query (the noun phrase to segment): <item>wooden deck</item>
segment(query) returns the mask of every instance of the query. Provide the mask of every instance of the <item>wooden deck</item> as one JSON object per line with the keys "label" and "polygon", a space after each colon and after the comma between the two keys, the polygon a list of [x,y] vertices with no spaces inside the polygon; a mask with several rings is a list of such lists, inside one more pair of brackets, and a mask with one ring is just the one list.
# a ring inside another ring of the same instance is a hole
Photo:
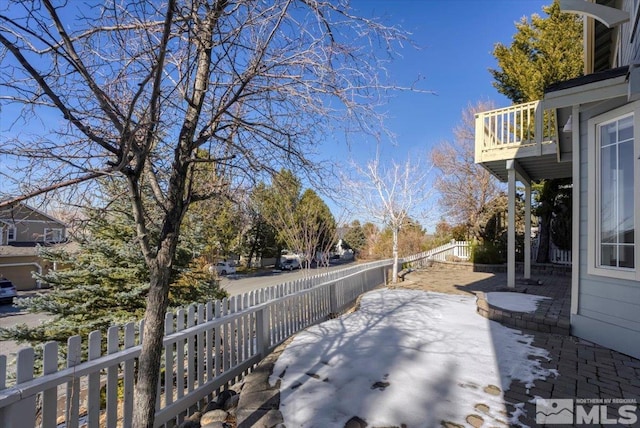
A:
{"label": "wooden deck", "polygon": [[507,181],[506,160],[516,159],[532,179],[557,178],[571,176],[571,162],[561,161],[558,134],[558,121],[555,110],[543,110],[540,100],[499,109],[478,113],[476,117],[475,152],[475,162],[481,164],[493,174],[502,181]]}

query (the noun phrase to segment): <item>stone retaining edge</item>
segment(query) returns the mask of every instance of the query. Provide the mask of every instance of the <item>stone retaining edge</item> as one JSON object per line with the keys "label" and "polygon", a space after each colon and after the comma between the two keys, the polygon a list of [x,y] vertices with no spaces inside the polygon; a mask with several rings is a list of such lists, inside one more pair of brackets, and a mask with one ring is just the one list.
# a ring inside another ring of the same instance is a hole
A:
{"label": "stone retaining edge", "polygon": [[476,292],[477,302],[476,300],[477,311],[481,316],[508,326],[547,333],[551,333],[570,336],[570,323],[566,320],[558,320],[530,313],[512,311],[502,308],[496,307],[488,303],[484,292]]}

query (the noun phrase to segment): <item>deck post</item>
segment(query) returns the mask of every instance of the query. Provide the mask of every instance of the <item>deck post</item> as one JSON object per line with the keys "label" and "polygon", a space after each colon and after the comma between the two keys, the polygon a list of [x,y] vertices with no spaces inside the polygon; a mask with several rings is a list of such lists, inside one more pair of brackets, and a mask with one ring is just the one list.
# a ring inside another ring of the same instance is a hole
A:
{"label": "deck post", "polygon": [[508,224],[507,239],[508,243],[507,254],[507,286],[510,288],[515,288],[515,254],[516,248],[515,244],[516,194],[516,179],[515,160],[506,160],[506,166],[508,173]]}
{"label": "deck post", "polygon": [[537,157],[542,155],[542,142],[544,139],[544,111],[542,102],[538,101],[535,105],[535,112],[534,116],[535,122],[535,140],[537,153]]}
{"label": "deck post", "polygon": [[524,243],[524,279],[531,279],[531,182],[525,182],[525,220]]}

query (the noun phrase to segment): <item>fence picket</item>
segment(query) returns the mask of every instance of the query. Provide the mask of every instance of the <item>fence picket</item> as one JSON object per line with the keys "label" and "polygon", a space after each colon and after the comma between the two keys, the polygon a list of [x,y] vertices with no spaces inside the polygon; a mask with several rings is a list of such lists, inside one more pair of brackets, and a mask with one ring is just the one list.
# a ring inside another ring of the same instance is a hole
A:
{"label": "fence picket", "polygon": [[[87,408],[87,420],[88,428],[98,428],[100,424],[100,371],[88,375]],[[88,360],[91,361],[101,357],[102,353],[101,347],[102,335],[100,331],[92,331],[88,337]],[[45,417],[43,411],[43,420]]]}
{"label": "fence picket", "polygon": [[[191,335],[187,339],[187,391],[189,392],[193,391],[195,387],[196,365],[199,358],[196,354],[195,350],[196,344],[196,337]],[[187,328],[194,326],[196,321],[195,306],[190,304],[187,311]]]}
{"label": "fence picket", "polygon": [[[106,396],[107,400],[106,405],[106,425],[109,427],[116,426],[117,422],[117,415],[118,411],[117,407],[118,401],[117,393],[118,387],[118,364],[107,367],[107,375]],[[107,336],[107,354],[113,354],[119,351],[119,329],[117,326],[113,326],[108,329]]]}
{"label": "fence picket", "polygon": [[[74,375],[72,379],[67,383],[66,418],[66,428],[77,428],[79,425],[80,389],[80,378]],[[67,368],[72,368],[81,363],[81,336],[72,336],[67,341]]]}
{"label": "fence picket", "polygon": [[[35,410],[36,404],[36,395],[26,398],[15,404],[10,415],[10,420],[9,427],[35,426]],[[32,379],[34,375],[34,369],[35,353],[33,348],[25,348],[18,351],[17,355],[16,378],[16,383],[19,385]]]}
{"label": "fence picket", "polygon": [[[173,398],[174,390],[173,392],[174,378],[174,344],[172,343],[165,346],[164,351],[164,387],[165,407],[173,403]],[[174,332],[174,318],[172,313],[166,313],[165,316],[164,326],[165,330],[165,335],[169,335]]]}
{"label": "fence picket", "polygon": [[[176,359],[175,363],[176,367],[176,391],[178,400],[184,396],[185,384],[185,370],[184,366],[185,354],[185,339],[180,338],[176,343]],[[181,309],[177,311],[176,318],[176,333],[185,329],[185,310]]]}
{"label": "fence picket", "polygon": [[[133,400],[134,402],[134,378],[135,374],[134,369],[134,360],[130,359],[124,362],[123,376],[123,397],[124,401],[123,406],[123,428],[130,428],[132,419],[134,405]],[[124,349],[132,348],[135,344],[135,325],[132,321],[124,326]]]}
{"label": "fence picket", "polygon": [[[204,384],[206,363],[205,356],[205,332],[197,334],[196,345],[197,349],[196,353],[197,365],[197,382],[198,388]],[[197,316],[196,323],[198,325],[202,325],[205,321],[206,316],[205,311],[205,305],[201,304],[197,305],[196,318]]]}
{"label": "fence picket", "polygon": [[[56,427],[57,423],[58,390],[57,386],[45,390],[42,394],[42,424],[43,428],[51,428]],[[58,343],[54,341],[48,342],[43,346],[43,375],[48,375],[54,373],[58,370]]]}

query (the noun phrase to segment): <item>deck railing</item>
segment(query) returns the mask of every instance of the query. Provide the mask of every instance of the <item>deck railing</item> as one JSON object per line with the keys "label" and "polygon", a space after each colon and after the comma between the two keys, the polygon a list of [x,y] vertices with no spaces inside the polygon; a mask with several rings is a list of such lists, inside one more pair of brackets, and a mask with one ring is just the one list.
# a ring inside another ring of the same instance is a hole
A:
{"label": "deck railing", "polygon": [[[294,281],[223,300],[192,306],[166,315],[164,345],[155,420],[155,426],[173,426],[181,422],[189,410],[200,407],[220,389],[237,381],[276,346],[297,332],[341,312],[350,306],[360,294],[385,283],[387,272],[392,266],[392,259],[359,265]],[[130,426],[133,407],[135,372],[140,351],[142,325],[131,323],[124,326],[110,327],[105,338],[97,330],[88,335],[88,352],[84,355],[81,348],[83,338],[74,335],[67,342],[66,368],[59,369],[58,343],[52,342],[43,345],[42,363],[43,374],[35,374],[36,352],[32,347],[19,350],[15,364],[9,364],[6,356],[0,354],[0,428],[29,427],[58,428]],[[101,351],[106,343],[106,353]]]}
{"label": "deck railing", "polygon": [[555,110],[542,111],[540,100],[476,114],[476,134],[475,138],[476,150],[476,161],[481,160],[482,153],[486,151],[515,147],[536,147],[541,154],[541,144],[557,141],[557,122]]}

